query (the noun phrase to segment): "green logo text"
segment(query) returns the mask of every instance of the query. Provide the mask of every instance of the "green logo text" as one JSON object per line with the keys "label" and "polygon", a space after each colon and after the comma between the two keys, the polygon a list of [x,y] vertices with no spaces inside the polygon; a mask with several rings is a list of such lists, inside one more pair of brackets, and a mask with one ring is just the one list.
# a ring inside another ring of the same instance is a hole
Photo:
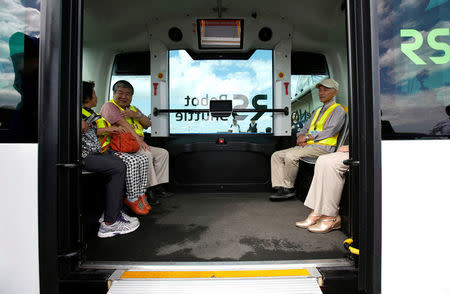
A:
{"label": "green logo text", "polygon": [[[441,56],[429,56],[431,61],[436,64],[444,64],[450,61],[450,45],[444,42],[440,42],[436,41],[437,37],[450,36],[450,28],[436,28],[429,32],[427,38],[427,42],[429,47],[437,51],[443,51],[445,55]],[[409,37],[414,39],[414,42],[410,43],[401,43],[401,51],[412,61],[417,65],[423,65],[428,64],[413,51],[415,51],[422,47],[424,39],[421,32],[413,29],[403,29],[399,31],[401,37],[409,38]]]}

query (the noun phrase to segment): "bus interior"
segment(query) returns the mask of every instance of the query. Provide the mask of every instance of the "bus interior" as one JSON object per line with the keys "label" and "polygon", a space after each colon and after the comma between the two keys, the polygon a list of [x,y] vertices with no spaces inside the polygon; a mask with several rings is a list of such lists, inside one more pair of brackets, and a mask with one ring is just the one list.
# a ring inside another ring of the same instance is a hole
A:
{"label": "bus interior", "polygon": [[[82,247],[81,268],[132,268],[136,265],[175,262],[311,262],[318,266],[355,266],[342,242],[358,234],[354,224],[357,218],[356,199],[348,183],[344,189],[340,211],[343,221],[343,229],[324,234],[315,234],[295,227],[295,222],[306,218],[310,210],[303,205],[315,165],[301,161],[297,185],[297,198],[288,201],[271,202],[270,161],[272,152],[294,146],[296,132],[308,119],[312,111],[321,105],[315,85],[329,76],[340,83],[337,102],[349,108],[348,39],[345,2],[341,0],[323,0],[237,1],[233,0],[149,1],[85,0],[83,4],[82,43],[82,81],[95,81],[98,99],[97,112],[112,96],[112,85],[119,80],[128,80],[135,88],[132,104],[151,117],[153,126],[145,132],[145,140],[149,145],[168,149],[170,156],[170,182],[167,188],[175,194],[172,198],[160,199],[161,205],[153,207],[149,215],[139,217],[141,224],[138,230],[131,234],[104,239],[97,238],[98,220],[104,205],[104,187],[99,175],[82,173],[79,197],[74,203],[80,217],[74,224],[69,222],[64,230],[77,226]],[[215,118],[206,113],[184,112],[183,109],[209,109],[209,100],[232,100],[234,110],[251,109],[255,112],[236,112],[234,116]],[[256,133],[246,131],[253,118],[259,126]],[[229,131],[234,119],[238,121],[240,133]],[[256,109],[285,109],[289,112],[257,112]],[[164,114],[163,109],[179,110]]]}

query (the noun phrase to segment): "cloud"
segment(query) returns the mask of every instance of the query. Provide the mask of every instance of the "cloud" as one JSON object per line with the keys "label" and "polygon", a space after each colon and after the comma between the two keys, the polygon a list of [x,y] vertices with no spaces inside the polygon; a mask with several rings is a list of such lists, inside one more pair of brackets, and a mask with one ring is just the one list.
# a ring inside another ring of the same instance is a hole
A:
{"label": "cloud", "polygon": [[10,63],[11,61],[9,57],[9,51],[10,53],[8,42],[6,41],[0,40],[0,58],[3,60],[9,60]]}
{"label": "cloud", "polygon": [[2,9],[0,12],[0,39],[8,38],[16,32],[23,32],[26,34],[30,34],[36,32],[40,30],[40,12],[38,9],[30,7],[25,7],[17,0],[0,0],[0,6]]}
{"label": "cloud", "polygon": [[[270,109],[272,106],[272,59],[251,59],[247,61],[225,60],[215,60],[195,61],[184,51],[172,51],[170,63],[170,108],[206,108],[200,104],[196,106],[191,105],[186,107],[186,96],[199,99],[207,97],[210,99],[214,97],[218,99],[220,95],[226,95],[227,100],[232,100],[235,94],[245,95],[249,100],[248,108],[252,108],[251,99],[258,94],[268,94],[267,104]],[[227,131],[232,121],[231,116],[226,122],[220,121],[209,122],[183,121],[174,123],[175,115],[171,115],[171,132],[208,132]],[[268,126],[272,127],[272,121],[268,114],[266,114],[258,120],[259,130],[264,130]],[[241,127],[241,131],[247,131],[249,120],[255,113],[251,113],[241,115],[248,115],[244,121],[238,121]],[[241,104],[237,99],[234,106]],[[265,119],[267,115],[270,119]]]}
{"label": "cloud", "polygon": [[171,99],[182,99],[188,95],[191,97],[206,97],[206,93],[210,97],[217,97],[222,94],[226,94],[229,98],[232,94],[254,95],[262,91],[266,91],[271,90],[272,84],[272,60],[251,60],[247,61],[215,60],[212,61],[208,60],[200,62],[192,60],[186,52],[182,51],[178,51],[178,55],[171,58],[170,80],[171,86]]}
{"label": "cloud", "polygon": [[444,86],[432,90],[420,91],[413,93],[409,92],[392,94],[387,94],[381,95],[381,107],[383,115],[382,119],[390,122],[396,132],[419,133],[428,133],[436,123],[446,118],[445,110],[445,106],[450,104],[450,87]]}
{"label": "cloud", "polygon": [[14,107],[19,103],[21,98],[20,95],[12,86],[14,79],[14,73],[10,72],[12,68],[12,62],[10,58],[9,39],[11,35],[17,32],[23,32],[27,34],[35,36],[40,29],[40,11],[31,7],[25,7],[22,5],[20,0],[0,0],[0,60],[1,64],[0,69],[0,77],[1,81],[0,88],[0,102],[2,106]]}
{"label": "cloud", "polygon": [[6,87],[4,88],[0,88],[0,98],[1,96],[0,102],[0,106],[3,107],[7,106],[10,107],[14,107],[14,109],[19,102],[20,102],[21,98],[20,94],[13,88],[11,87]]}
{"label": "cloud", "polygon": [[415,8],[421,4],[421,1],[413,0],[402,0],[399,7],[402,9],[406,9]]}

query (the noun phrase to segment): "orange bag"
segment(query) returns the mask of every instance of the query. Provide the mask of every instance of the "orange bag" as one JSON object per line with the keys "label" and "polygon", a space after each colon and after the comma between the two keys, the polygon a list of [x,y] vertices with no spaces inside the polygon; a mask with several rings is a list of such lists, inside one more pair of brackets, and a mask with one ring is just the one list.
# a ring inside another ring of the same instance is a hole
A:
{"label": "orange bag", "polygon": [[112,134],[111,141],[110,145],[113,150],[126,153],[133,153],[138,152],[140,148],[138,143],[136,139],[132,134],[127,132],[128,133],[124,133]]}

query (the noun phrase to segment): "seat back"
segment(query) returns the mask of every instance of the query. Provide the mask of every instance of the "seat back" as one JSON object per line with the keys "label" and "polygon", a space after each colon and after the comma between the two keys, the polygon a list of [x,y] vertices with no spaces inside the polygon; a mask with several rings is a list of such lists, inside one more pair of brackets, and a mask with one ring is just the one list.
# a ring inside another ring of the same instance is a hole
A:
{"label": "seat back", "polygon": [[349,117],[347,112],[346,111],[344,124],[343,126],[338,137],[337,142],[336,150],[344,144],[348,136],[349,132]]}

